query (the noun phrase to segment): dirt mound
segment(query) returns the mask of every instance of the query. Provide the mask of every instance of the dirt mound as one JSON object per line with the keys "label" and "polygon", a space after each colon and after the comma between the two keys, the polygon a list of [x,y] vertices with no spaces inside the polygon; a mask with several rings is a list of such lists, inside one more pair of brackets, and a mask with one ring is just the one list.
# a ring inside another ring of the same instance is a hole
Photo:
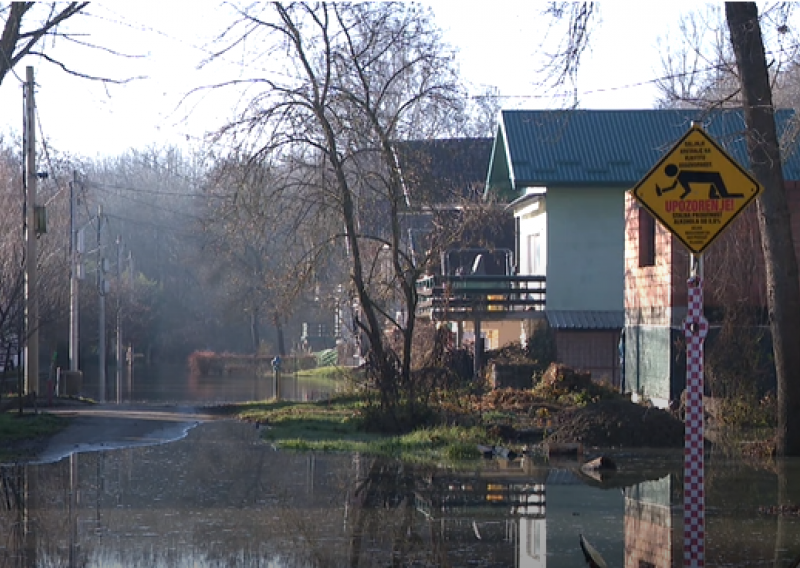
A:
{"label": "dirt mound", "polygon": [[656,408],[639,405],[626,400],[603,400],[580,408],[566,409],[555,415],[548,441],[564,443],[571,442],[580,442],[587,446],[610,447],[681,447],[684,442],[684,424],[667,411]]}
{"label": "dirt mound", "polygon": [[562,364],[552,363],[542,375],[541,382],[542,386],[565,391],[576,391],[589,389],[592,384],[591,373],[577,370]]}

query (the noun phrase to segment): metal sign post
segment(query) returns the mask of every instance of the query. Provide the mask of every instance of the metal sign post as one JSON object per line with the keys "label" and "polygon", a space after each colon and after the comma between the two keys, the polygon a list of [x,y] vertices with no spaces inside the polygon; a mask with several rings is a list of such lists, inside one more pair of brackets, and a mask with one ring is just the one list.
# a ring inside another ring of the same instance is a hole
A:
{"label": "metal sign post", "polygon": [[684,567],[703,568],[705,559],[704,428],[703,395],[704,369],[704,343],[708,330],[708,323],[703,314],[703,252],[747,206],[763,192],[763,187],[707,134],[699,123],[692,123],[691,127],[632,190],[633,196],[690,251],[690,275],[688,281],[688,311],[684,323],[687,363],[685,412],[684,499]]}
{"label": "metal sign post", "polygon": [[703,255],[690,254],[690,272],[688,282],[688,307],[684,325],[687,361],[685,415],[684,490],[684,567],[700,568],[704,566],[705,546],[704,443],[704,415],[703,402],[704,380],[704,350],[703,346],[708,330],[708,323],[703,313]]}

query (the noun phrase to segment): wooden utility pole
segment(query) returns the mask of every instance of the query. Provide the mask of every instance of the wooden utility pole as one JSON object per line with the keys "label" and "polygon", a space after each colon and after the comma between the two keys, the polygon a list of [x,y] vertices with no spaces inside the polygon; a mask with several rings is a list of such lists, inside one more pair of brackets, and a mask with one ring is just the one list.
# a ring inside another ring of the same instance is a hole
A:
{"label": "wooden utility pole", "polygon": [[35,148],[35,115],[33,67],[29,66],[26,69],[26,80],[24,93],[25,103],[25,115],[23,127],[25,171],[23,178],[25,196],[24,205],[24,236],[26,247],[25,260],[25,394],[39,390],[39,351],[38,320],[37,273],[36,269],[37,259],[36,209],[37,179]]}
{"label": "wooden utility pole", "polygon": [[77,212],[76,201],[76,196],[78,181],[78,172],[73,171],[73,180],[70,184],[70,259],[70,326],[69,349],[69,359],[70,371],[78,371],[79,345],[79,306],[78,301],[79,295],[78,252],[75,224],[75,217]]}
{"label": "wooden utility pole", "polygon": [[121,295],[122,287],[121,283],[122,273],[122,238],[119,234],[116,239],[117,253],[117,262],[116,266],[118,291],[116,300],[115,319],[115,329],[116,343],[115,348],[116,370],[116,390],[117,402],[121,403],[123,363],[122,322],[122,310]]}
{"label": "wooden utility pole", "polygon": [[102,233],[103,215],[102,206],[98,205],[97,224],[97,287],[99,299],[98,317],[99,321],[98,338],[98,355],[99,393],[98,395],[100,402],[105,402],[106,396],[106,332],[105,309],[106,279],[105,281],[105,265],[106,261],[102,251]]}

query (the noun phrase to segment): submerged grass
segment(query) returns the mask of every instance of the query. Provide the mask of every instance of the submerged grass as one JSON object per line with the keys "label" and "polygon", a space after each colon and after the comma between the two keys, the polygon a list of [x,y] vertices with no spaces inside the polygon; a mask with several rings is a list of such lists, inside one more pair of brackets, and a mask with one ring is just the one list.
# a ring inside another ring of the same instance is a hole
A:
{"label": "submerged grass", "polygon": [[249,403],[229,407],[229,412],[239,419],[256,423],[264,426],[262,437],[283,449],[303,451],[344,451],[398,458],[409,461],[455,460],[479,457],[478,444],[485,444],[489,442],[485,429],[476,427],[442,426],[420,429],[404,435],[383,435],[360,430],[360,411],[366,403],[363,398],[356,395],[341,395],[325,401],[306,402],[273,401]]}

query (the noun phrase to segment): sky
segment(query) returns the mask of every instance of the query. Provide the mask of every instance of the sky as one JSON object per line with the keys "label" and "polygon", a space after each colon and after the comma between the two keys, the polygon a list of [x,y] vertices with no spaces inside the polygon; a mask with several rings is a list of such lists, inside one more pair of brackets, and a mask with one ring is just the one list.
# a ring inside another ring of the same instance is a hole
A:
{"label": "sky", "polygon": [[[203,132],[221,125],[238,102],[213,92],[184,98],[191,89],[215,82],[214,68],[198,69],[198,63],[208,55],[208,42],[218,33],[227,20],[215,1],[154,2],[148,0],[122,3],[92,2],[78,29],[89,34],[81,39],[137,57],[122,57],[93,50],[77,49],[59,42],[47,49],[82,72],[116,78],[141,77],[124,85],[109,85],[70,76],[38,58],[24,59],[0,86],[0,133],[17,135],[22,129],[22,82],[27,64],[34,66],[38,120],[37,138],[62,152],[92,158],[117,155],[131,148],[162,147],[168,145],[199,146]],[[540,13],[545,3],[517,0],[426,0],[433,8],[437,25],[444,31],[445,40],[458,49],[461,73],[472,85],[499,87],[504,108],[558,108],[574,101],[544,95],[537,72],[546,60],[538,49],[549,22]],[[659,41],[677,27],[680,15],[698,4],[685,2],[608,2],[600,2],[601,20],[594,33],[591,51],[585,56],[578,78],[577,99],[580,107],[595,109],[654,108],[658,93],[651,80],[663,74]],[[229,62],[227,73],[244,72],[246,66],[239,62]]]}

